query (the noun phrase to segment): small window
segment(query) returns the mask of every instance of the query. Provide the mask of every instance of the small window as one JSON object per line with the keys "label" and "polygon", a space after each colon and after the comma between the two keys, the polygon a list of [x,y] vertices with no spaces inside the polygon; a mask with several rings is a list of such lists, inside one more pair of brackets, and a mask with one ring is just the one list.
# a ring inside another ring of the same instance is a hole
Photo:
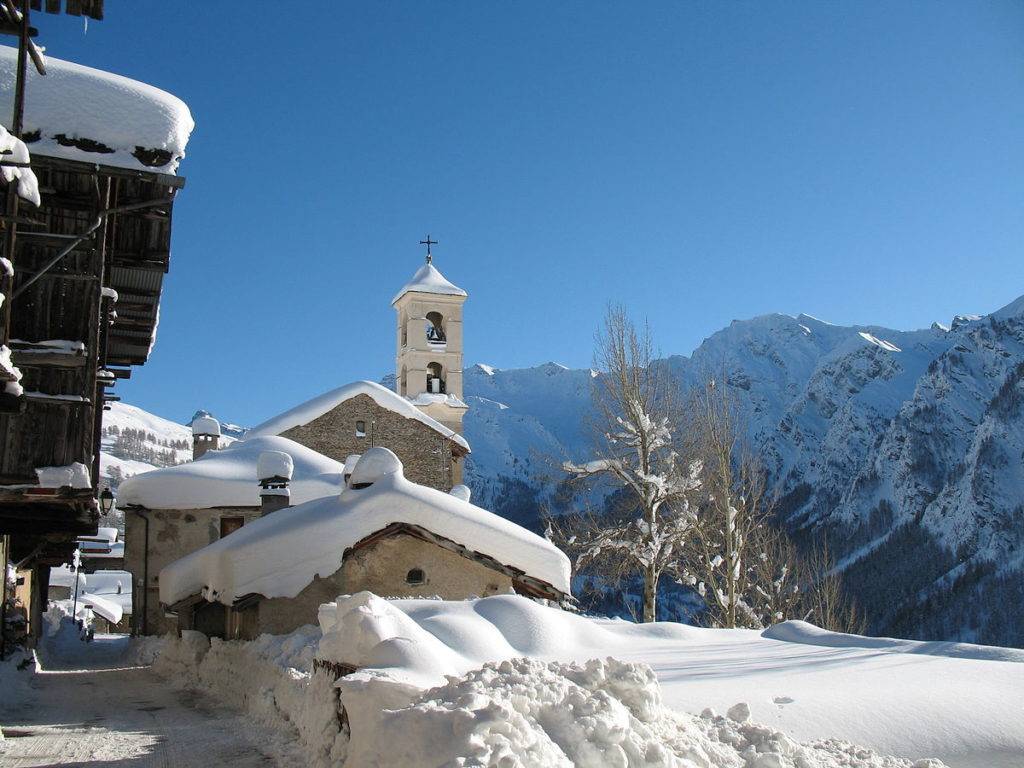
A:
{"label": "small window", "polygon": [[355,431],[357,437],[366,437],[366,422],[361,420],[356,422],[356,427]]}
{"label": "small window", "polygon": [[418,568],[414,568],[407,573],[406,580],[407,584],[412,585],[420,585],[425,583],[425,575],[423,570]]}

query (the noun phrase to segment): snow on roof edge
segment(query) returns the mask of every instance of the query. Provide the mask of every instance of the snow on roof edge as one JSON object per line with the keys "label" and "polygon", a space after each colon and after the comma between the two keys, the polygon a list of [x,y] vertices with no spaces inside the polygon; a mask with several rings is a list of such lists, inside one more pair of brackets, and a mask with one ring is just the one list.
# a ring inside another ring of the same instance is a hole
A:
{"label": "snow on roof edge", "polygon": [[[30,66],[26,92],[25,132],[38,134],[39,138],[29,143],[32,154],[69,159],[151,173],[175,174],[195,123],[188,106],[179,98],[159,88],[127,77],[51,56],[46,56],[47,76],[40,76]],[[17,56],[17,49],[3,44],[0,48],[0,110],[9,110],[13,97]]]}
{"label": "snow on roof edge", "polygon": [[392,306],[407,292],[417,292],[431,294],[468,297],[468,292],[448,281],[444,276],[432,263],[428,262],[419,268],[410,281],[404,285],[392,300]]}

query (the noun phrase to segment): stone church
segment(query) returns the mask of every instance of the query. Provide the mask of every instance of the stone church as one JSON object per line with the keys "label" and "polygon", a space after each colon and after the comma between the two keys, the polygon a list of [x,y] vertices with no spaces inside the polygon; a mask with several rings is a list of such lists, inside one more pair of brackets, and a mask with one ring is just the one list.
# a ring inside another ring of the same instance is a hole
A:
{"label": "stone church", "polygon": [[400,457],[409,480],[446,492],[462,481],[462,461],[469,452],[469,445],[461,435],[463,416],[468,407],[462,399],[463,340],[462,335],[462,309],[468,293],[447,280],[428,258],[426,262],[392,300],[397,316],[396,393],[369,381],[353,382],[300,404],[247,431],[245,438],[276,435],[286,437],[341,462],[372,447],[387,447]]}
{"label": "stone church", "polygon": [[170,629],[159,605],[159,570],[267,514],[266,499],[257,482],[259,456],[265,449],[288,453],[295,458],[295,476],[291,480],[292,504],[339,493],[360,455],[375,447],[387,448],[399,458],[408,481],[445,492],[462,482],[462,462],[471,449],[461,433],[466,404],[462,401],[462,308],[468,294],[441,275],[428,251],[427,260],[391,301],[396,313],[396,392],[371,381],[352,382],[295,406],[248,431],[239,443],[227,445],[214,419],[199,419],[194,426],[194,462],[156,470],[127,479],[119,490],[119,507],[125,510],[126,569],[132,572],[138,620],[136,631],[152,633]]}

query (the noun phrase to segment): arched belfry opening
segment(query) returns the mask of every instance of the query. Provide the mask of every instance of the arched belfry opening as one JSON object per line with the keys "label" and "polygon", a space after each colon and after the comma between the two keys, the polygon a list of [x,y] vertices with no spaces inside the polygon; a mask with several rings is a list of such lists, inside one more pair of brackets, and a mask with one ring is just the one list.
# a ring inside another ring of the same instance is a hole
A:
{"label": "arched belfry opening", "polygon": [[425,332],[427,341],[432,345],[446,345],[447,339],[444,327],[444,319],[441,313],[437,311],[431,311],[427,313],[425,318],[426,322]]}
{"label": "arched belfry opening", "polygon": [[446,392],[445,370],[442,364],[436,361],[428,363],[427,370],[427,378],[428,392],[435,394],[442,394]]}

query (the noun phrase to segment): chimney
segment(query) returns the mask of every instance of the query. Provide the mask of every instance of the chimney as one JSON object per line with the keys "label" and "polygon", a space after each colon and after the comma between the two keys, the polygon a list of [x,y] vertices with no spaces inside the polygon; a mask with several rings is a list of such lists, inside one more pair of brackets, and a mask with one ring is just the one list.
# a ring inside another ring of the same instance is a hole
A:
{"label": "chimney", "polygon": [[210,416],[199,416],[192,422],[193,444],[193,460],[199,459],[209,450],[216,450],[219,446],[219,439],[221,435],[220,423],[214,418]]}
{"label": "chimney", "polygon": [[289,487],[293,472],[293,459],[288,453],[279,451],[264,451],[259,454],[257,469],[257,476],[260,487],[261,509],[261,516],[266,516],[276,511],[290,506],[290,491]]}
{"label": "chimney", "polygon": [[344,464],[343,479],[345,488],[349,487],[352,473],[361,456],[360,454],[351,454],[346,457]]}

